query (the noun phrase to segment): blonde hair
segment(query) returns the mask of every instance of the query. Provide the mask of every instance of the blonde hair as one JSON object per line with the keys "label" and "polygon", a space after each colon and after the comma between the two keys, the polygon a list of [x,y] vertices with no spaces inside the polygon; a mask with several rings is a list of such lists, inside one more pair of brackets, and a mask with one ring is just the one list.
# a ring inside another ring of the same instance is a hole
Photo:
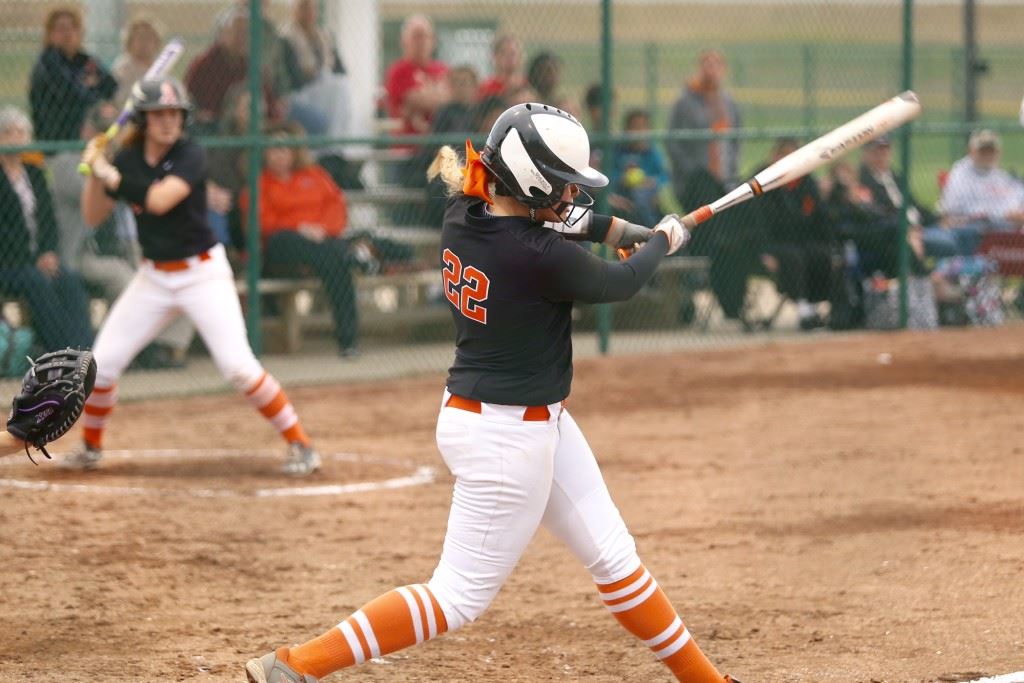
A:
{"label": "blonde hair", "polygon": [[464,180],[462,173],[462,161],[453,147],[446,145],[441,147],[427,170],[427,178],[430,182],[439,176],[446,187],[446,191],[449,196],[455,196],[462,193]]}

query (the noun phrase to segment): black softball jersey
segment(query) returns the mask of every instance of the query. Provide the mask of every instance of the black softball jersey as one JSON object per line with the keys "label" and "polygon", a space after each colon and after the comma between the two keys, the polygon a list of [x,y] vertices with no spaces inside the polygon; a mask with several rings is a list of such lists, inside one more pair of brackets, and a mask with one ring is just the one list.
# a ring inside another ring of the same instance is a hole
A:
{"label": "black softball jersey", "polygon": [[[668,249],[667,237],[660,232],[624,262],[603,260],[558,233],[521,217],[493,217],[482,200],[459,195],[448,200],[441,238],[441,263],[443,284],[456,327],[456,354],[446,382],[450,393],[484,402],[508,405],[545,405],[564,400],[569,394],[572,377],[571,316],[573,301],[592,303],[623,301],[634,295],[653,273]],[[600,236],[591,233],[591,238],[600,242]]]}
{"label": "black softball jersey", "polygon": [[112,161],[123,177],[137,180],[149,185],[171,175],[181,178],[190,186],[191,192],[177,205],[162,215],[154,215],[133,204],[138,227],[138,238],[145,258],[155,261],[168,261],[181,260],[204,252],[216,245],[217,241],[208,223],[206,186],[207,166],[204,150],[193,141],[181,137],[153,167],[145,161],[141,144],[121,150]]}

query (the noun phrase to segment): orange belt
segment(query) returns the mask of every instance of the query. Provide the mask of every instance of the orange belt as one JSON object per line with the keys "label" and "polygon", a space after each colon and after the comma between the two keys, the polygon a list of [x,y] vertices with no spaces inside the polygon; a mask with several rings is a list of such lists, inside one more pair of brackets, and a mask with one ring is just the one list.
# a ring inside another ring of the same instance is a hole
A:
{"label": "orange belt", "polygon": [[[482,411],[482,403],[478,400],[470,399],[452,394],[445,403],[445,406],[480,414]],[[539,406],[530,406],[526,407],[523,415],[523,421],[547,421],[550,417],[550,412],[547,405],[541,405]]]}
{"label": "orange belt", "polygon": [[[185,260],[167,261],[151,261],[154,268],[164,272],[176,272],[186,270],[191,267],[190,261],[186,259]],[[209,251],[199,253],[198,259],[201,262],[209,261],[212,257]]]}

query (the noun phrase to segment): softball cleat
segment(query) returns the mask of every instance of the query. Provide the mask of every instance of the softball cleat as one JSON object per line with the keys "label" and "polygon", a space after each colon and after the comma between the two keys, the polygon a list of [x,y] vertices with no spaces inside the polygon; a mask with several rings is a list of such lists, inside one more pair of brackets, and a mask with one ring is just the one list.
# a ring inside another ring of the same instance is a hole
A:
{"label": "softball cleat", "polygon": [[58,463],[58,467],[69,470],[80,471],[88,471],[97,469],[99,465],[102,455],[101,449],[93,447],[83,442],[81,445],[66,456]]}
{"label": "softball cleat", "polygon": [[271,652],[262,657],[249,660],[245,667],[248,683],[319,683],[318,679],[310,675],[297,673],[284,661],[278,658],[276,652]]}
{"label": "softball cleat", "polygon": [[297,477],[308,476],[318,471],[321,467],[321,459],[318,453],[310,446],[305,446],[300,443],[296,442],[289,445],[289,449],[286,461],[282,469],[285,474]]}

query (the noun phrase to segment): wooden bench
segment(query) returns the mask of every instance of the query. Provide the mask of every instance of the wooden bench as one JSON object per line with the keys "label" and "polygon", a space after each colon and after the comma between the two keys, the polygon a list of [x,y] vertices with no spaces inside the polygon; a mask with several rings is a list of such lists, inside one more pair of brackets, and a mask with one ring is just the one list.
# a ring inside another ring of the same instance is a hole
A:
{"label": "wooden bench", "polygon": [[[356,274],[354,280],[359,318],[360,334],[383,335],[400,332],[416,325],[442,322],[450,318],[447,307],[440,305],[441,281],[439,269],[432,268],[368,275]],[[313,312],[313,302],[322,289],[320,281],[312,278],[294,279],[268,278],[259,280],[258,290],[261,295],[274,298],[277,315],[262,315],[262,325],[274,349],[289,353],[300,350],[303,332],[309,330],[329,330],[334,327],[330,314]],[[248,294],[247,280],[236,280],[236,287],[243,300]]]}
{"label": "wooden bench", "polygon": [[[298,350],[301,342],[302,319],[308,311],[303,301],[303,297],[312,297],[321,287],[320,281],[312,278],[298,279],[267,279],[258,280],[258,291],[260,295],[271,297],[275,300],[277,313],[276,317],[261,315],[263,329],[280,340],[278,346],[284,351],[290,353]],[[244,304],[249,291],[248,281],[244,279],[236,280],[236,287]]]}

